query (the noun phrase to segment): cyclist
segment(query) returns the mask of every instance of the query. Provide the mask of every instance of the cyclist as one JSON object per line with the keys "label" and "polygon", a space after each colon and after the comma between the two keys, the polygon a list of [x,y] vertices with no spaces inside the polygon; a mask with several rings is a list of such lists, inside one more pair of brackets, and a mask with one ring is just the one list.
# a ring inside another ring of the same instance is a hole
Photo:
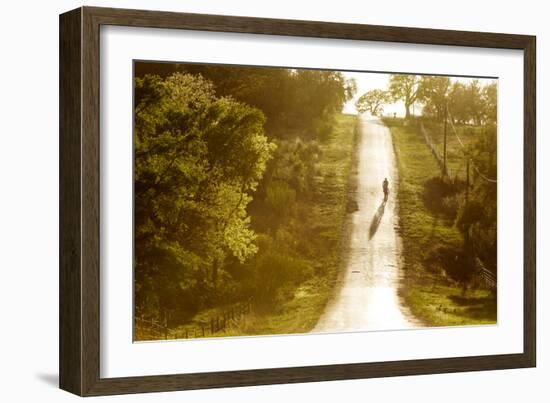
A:
{"label": "cyclist", "polygon": [[384,194],[384,200],[387,200],[389,191],[389,183],[387,179],[388,178],[385,178],[382,185]]}

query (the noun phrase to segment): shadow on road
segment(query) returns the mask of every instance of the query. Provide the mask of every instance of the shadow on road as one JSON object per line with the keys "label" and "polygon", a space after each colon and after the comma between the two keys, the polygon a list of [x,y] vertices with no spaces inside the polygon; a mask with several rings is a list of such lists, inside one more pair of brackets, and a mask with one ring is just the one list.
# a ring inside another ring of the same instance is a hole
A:
{"label": "shadow on road", "polygon": [[378,229],[380,223],[383,216],[387,200],[386,197],[378,208],[374,216],[373,217],[369,230],[369,241],[373,237]]}

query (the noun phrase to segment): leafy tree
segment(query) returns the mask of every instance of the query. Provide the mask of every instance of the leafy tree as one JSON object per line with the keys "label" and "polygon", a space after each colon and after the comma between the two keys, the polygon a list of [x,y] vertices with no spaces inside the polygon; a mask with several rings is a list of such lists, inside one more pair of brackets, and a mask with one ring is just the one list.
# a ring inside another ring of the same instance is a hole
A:
{"label": "leafy tree", "polygon": [[454,82],[450,89],[448,97],[449,101],[449,109],[454,120],[459,123],[480,125],[488,123],[492,124],[496,123],[497,103],[497,87],[495,83],[482,87],[479,80],[473,80],[466,84],[459,82]]}
{"label": "leafy tree", "polygon": [[389,92],[394,101],[402,100],[404,103],[406,112],[405,119],[410,119],[410,108],[418,98],[419,94],[419,89],[420,79],[418,76],[410,74],[395,74],[390,76],[389,85]]}
{"label": "leafy tree", "polygon": [[314,197],[317,184],[319,145],[331,133],[335,116],[356,91],[355,82],[347,80],[338,72],[312,70],[137,62],[135,68],[135,289],[136,312],[169,319],[171,324],[184,323],[198,310],[230,303],[258,294],[266,301],[273,298],[290,282],[299,282],[314,272],[297,249],[306,223],[298,221],[298,204]]}
{"label": "leafy tree", "polygon": [[255,67],[239,67],[218,65],[176,64],[167,63],[160,66],[156,63],[136,63],[136,75],[141,78],[149,71],[166,76],[176,72],[184,71],[195,75],[199,74],[213,83],[218,95],[228,96],[261,110],[266,117],[265,128],[268,136],[284,139],[294,138],[315,139],[324,137],[332,129],[334,113],[341,111],[345,102],[352,98],[356,90],[356,83],[352,80],[346,80],[341,73],[332,71]]}
{"label": "leafy tree", "polygon": [[495,125],[490,123],[484,125],[477,135],[477,139],[468,146],[466,154],[470,161],[470,186],[468,198],[464,200],[459,210],[456,221],[457,228],[463,233],[466,240],[468,240],[476,255],[481,258],[486,267],[496,274],[497,240],[497,185],[495,181],[497,177],[497,163],[496,159],[497,143],[497,131]]}
{"label": "leafy tree", "polygon": [[361,113],[369,112],[373,115],[380,115],[383,111],[383,105],[392,101],[389,93],[380,89],[375,89],[365,93],[356,101],[355,106],[358,112]]}
{"label": "leafy tree", "polygon": [[473,80],[466,85],[464,96],[465,97],[464,101],[466,104],[469,116],[475,125],[481,125],[482,123],[484,107],[484,104],[481,93],[482,89],[480,85],[479,80]]}
{"label": "leafy tree", "polygon": [[324,139],[333,127],[335,114],[341,111],[345,102],[352,98],[355,90],[355,83],[345,79],[341,73],[332,71],[308,70],[303,69],[299,70],[289,70],[289,83],[287,95],[285,102],[284,117],[280,120],[286,124],[285,132],[307,140]]}
{"label": "leafy tree", "polygon": [[484,118],[487,122],[495,124],[497,120],[497,86],[496,82],[488,85],[483,88],[481,93],[482,99],[484,106]]}
{"label": "leafy tree", "polygon": [[470,120],[470,112],[465,94],[466,92],[466,86],[462,83],[457,81],[452,84],[448,97],[448,105],[451,117],[455,122],[463,124]]}
{"label": "leafy tree", "polygon": [[135,245],[136,310],[143,311],[155,310],[165,317],[182,306],[195,307],[214,290],[223,275],[220,271],[226,256],[230,255],[243,262],[256,253],[255,237],[246,208],[272,154],[274,147],[263,133],[264,116],[261,111],[226,97],[216,97],[212,83],[199,76],[176,73],[164,79],[154,74],[135,79],[135,159],[134,176],[135,198]]}
{"label": "leafy tree", "polygon": [[424,103],[423,115],[431,115],[441,120],[445,116],[447,105],[449,91],[451,87],[451,82],[449,77],[441,76],[423,76],[420,81],[418,92],[418,99]]}

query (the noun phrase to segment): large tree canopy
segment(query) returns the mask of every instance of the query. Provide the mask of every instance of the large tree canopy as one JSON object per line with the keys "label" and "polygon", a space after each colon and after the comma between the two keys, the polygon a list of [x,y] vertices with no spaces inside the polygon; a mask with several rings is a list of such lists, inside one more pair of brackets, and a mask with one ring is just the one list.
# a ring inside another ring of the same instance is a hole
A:
{"label": "large tree canopy", "polygon": [[420,82],[418,93],[418,99],[424,103],[423,114],[425,116],[431,116],[442,119],[446,113],[448,98],[448,94],[451,87],[451,81],[449,77],[443,76],[423,76]]}
{"label": "large tree canopy", "polygon": [[450,87],[447,95],[448,99],[448,107],[454,121],[460,123],[467,123],[479,125],[486,124],[495,124],[497,117],[497,82],[482,86],[478,80],[473,80],[468,83],[456,81]]}
{"label": "large tree canopy", "polygon": [[271,137],[287,139],[297,137],[304,139],[320,139],[332,129],[334,114],[341,111],[344,103],[353,97],[356,87],[354,80],[347,80],[340,72],[332,71],[259,67],[241,67],[218,65],[170,64],[136,63],[136,77],[142,77],[150,72],[166,78],[175,72],[186,72],[195,75],[199,74],[213,83],[219,96],[230,96],[234,99],[260,109],[266,117],[265,128],[267,134]]}
{"label": "large tree canopy", "polygon": [[404,104],[406,113],[405,118],[410,119],[410,107],[417,101],[419,94],[419,88],[420,80],[419,76],[408,74],[394,74],[390,76],[389,85],[389,91],[394,101],[402,100]]}
{"label": "large tree canopy", "polygon": [[[135,214],[135,311],[159,319],[168,318],[172,325],[185,322],[198,312],[240,301],[253,295],[269,304],[286,283],[305,278],[312,268],[303,262],[305,248],[298,251],[297,205],[315,197],[320,145],[332,135],[336,116],[354,93],[355,85],[339,72],[295,69],[136,62],[135,67]],[[268,281],[270,274],[283,272],[289,275],[278,275],[269,292],[257,285]],[[284,255],[275,266],[269,263],[274,252]]]}
{"label": "large tree canopy", "polygon": [[135,81],[135,209],[136,267],[136,310],[154,307],[161,311],[173,310],[176,304],[182,305],[186,295],[195,296],[197,288],[203,289],[205,297],[222,277],[218,269],[228,253],[242,262],[256,252],[255,233],[249,228],[250,220],[245,209],[251,199],[250,192],[254,191],[274,150],[274,146],[263,133],[264,116],[261,111],[226,97],[216,97],[211,83],[199,76],[177,73],[164,79],[154,75],[147,75]]}
{"label": "large tree canopy", "polygon": [[383,111],[383,105],[390,102],[391,98],[387,91],[379,89],[375,89],[365,93],[360,97],[358,99],[355,104],[357,111],[360,113],[370,112],[373,115],[380,115]]}

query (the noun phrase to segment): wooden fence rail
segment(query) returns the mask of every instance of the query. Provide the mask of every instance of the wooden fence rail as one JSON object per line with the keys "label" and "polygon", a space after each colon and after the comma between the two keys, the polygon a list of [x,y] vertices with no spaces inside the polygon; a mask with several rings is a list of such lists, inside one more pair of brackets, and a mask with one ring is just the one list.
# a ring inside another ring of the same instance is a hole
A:
{"label": "wooden fence rail", "polygon": [[492,290],[496,290],[497,284],[497,279],[494,273],[484,267],[484,266],[480,259],[476,256],[475,261],[476,267],[476,271],[479,283]]}
{"label": "wooden fence rail", "polygon": [[186,326],[179,326],[176,328],[171,328],[165,323],[142,317],[136,317],[135,325],[146,330],[157,339],[184,339],[216,336],[219,333],[226,330],[231,326],[236,325],[247,315],[254,311],[254,302],[251,297],[249,300],[239,303],[218,311],[209,317]]}

